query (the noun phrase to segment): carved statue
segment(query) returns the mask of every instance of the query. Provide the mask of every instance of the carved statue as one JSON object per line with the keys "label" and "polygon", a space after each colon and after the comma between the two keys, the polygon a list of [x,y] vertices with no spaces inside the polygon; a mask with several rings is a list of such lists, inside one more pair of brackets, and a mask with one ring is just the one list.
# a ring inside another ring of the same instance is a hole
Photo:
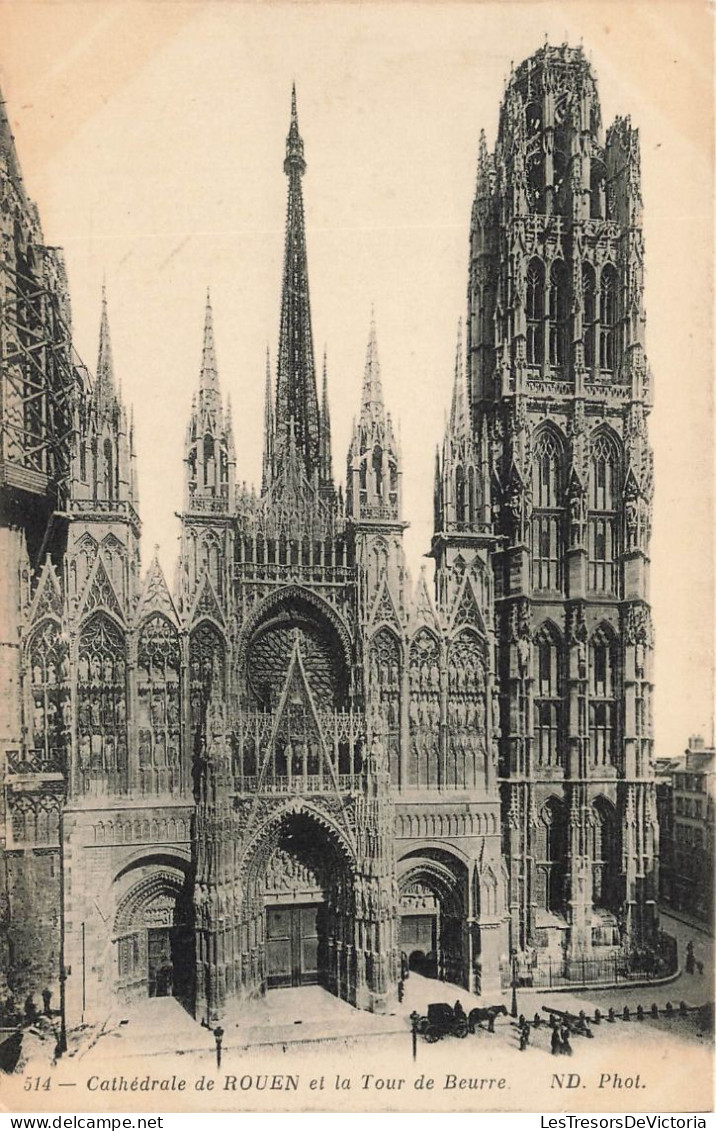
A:
{"label": "carved statue", "polygon": [[633,550],[637,548],[638,526],[638,504],[635,498],[632,496],[626,499],[625,508],[625,516],[627,543],[627,550]]}
{"label": "carved statue", "polygon": [[516,643],[519,672],[520,676],[524,678],[529,674],[530,664],[531,648],[529,639],[524,635],[520,635]]}

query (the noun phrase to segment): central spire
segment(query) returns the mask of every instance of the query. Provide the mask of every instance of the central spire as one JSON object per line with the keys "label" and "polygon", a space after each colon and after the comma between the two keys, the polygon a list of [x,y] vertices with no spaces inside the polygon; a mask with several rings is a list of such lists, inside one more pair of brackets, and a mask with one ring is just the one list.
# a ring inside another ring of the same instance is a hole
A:
{"label": "central spire", "polygon": [[321,471],[321,426],[317,393],[310,309],[304,215],[301,180],[306,168],[303,152],[303,142],[299,130],[294,86],[292,93],[290,126],[286,144],[285,172],[288,178],[288,198],[279,344],[277,368],[274,456],[276,473],[286,466],[292,429],[295,442],[296,454],[309,480]]}

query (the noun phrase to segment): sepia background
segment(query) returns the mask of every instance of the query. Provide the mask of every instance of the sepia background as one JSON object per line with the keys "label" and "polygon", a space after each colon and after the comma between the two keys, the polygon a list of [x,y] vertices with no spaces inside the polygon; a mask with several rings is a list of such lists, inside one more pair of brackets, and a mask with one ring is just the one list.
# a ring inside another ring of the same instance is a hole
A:
{"label": "sepia background", "polygon": [[385,397],[401,432],[408,561],[415,578],[431,536],[434,456],[450,394],[457,324],[466,304],[468,236],[480,128],[494,146],[498,109],[509,69],[545,42],[583,43],[596,71],[605,125],[628,113],[641,132],[646,257],[647,349],[656,387],[650,433],[657,461],[652,596],[656,636],[656,754],[676,754],[695,730],[713,742],[712,175],[712,16],[704,2],[482,3],[445,4],[29,3],[0,4],[0,80],[30,196],[38,203],[47,242],[65,248],[78,353],[93,370],[96,358],[102,280],[106,280],[116,375],[135,414],[145,567],[157,542],[163,566],[172,577],[177,545],[184,432],[199,371],[205,292],[210,285],[221,383],[233,400],[238,480],[260,481],[265,350],[276,356],[286,191],[282,167],[293,79],[308,167],[304,185],[316,361],[327,347],[335,474],[342,480],[352,417],[357,412],[371,305],[375,307]]}

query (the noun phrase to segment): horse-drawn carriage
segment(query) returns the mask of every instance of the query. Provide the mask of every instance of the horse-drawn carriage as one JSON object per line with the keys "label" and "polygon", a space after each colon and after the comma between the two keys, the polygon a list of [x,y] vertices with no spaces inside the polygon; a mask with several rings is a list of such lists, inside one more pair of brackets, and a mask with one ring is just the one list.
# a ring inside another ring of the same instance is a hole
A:
{"label": "horse-drawn carriage", "polygon": [[433,1043],[441,1039],[445,1036],[455,1036],[459,1038],[465,1038],[469,1030],[469,1024],[467,1016],[462,1008],[456,1009],[447,1003],[430,1003],[428,1007],[427,1015],[411,1014],[411,1019],[415,1027],[416,1032],[422,1035],[428,1043]]}

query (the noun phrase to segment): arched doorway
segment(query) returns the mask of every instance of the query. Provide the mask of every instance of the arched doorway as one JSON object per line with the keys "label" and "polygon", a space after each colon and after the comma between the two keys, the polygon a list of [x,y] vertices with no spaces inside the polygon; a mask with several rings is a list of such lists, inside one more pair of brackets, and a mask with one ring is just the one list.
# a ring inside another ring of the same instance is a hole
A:
{"label": "arched doorway", "polygon": [[133,880],[119,903],[115,917],[114,934],[116,991],[119,1000],[132,1001],[147,997],[176,997],[189,1010],[193,1009],[195,959],[194,930],[191,886],[183,869],[172,864],[140,863],[122,878]]}
{"label": "arched doorway", "polygon": [[400,947],[410,969],[425,976],[460,984],[467,984],[467,959],[466,912],[468,873],[466,865],[446,851],[436,848],[424,848],[408,854],[399,864],[400,916]]}
{"label": "arched doorway", "polygon": [[355,900],[353,862],[347,845],[320,815],[304,809],[290,809],[271,822],[245,864],[242,938],[256,940],[256,946],[241,974],[245,990],[318,984],[339,996],[353,1001],[357,976],[354,918]]}

